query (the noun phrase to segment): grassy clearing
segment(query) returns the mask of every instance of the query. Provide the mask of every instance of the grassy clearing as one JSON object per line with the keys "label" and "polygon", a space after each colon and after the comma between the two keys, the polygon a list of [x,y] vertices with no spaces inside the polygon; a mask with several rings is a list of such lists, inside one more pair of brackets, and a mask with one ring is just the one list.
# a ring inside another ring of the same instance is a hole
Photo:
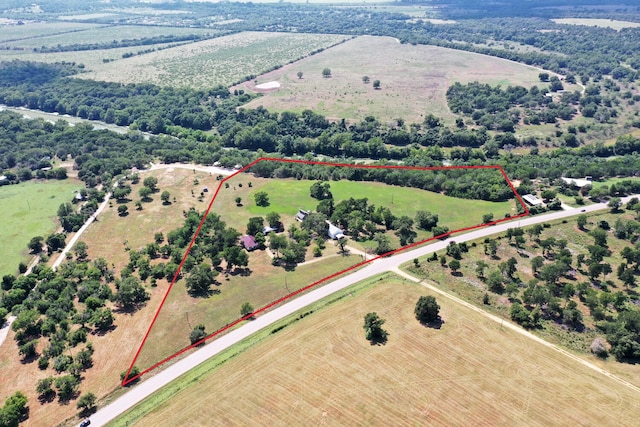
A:
{"label": "grassy clearing", "polygon": [[[105,60],[110,63],[123,60],[122,55],[128,53],[135,53],[142,49],[139,46],[134,46],[112,49],[101,49],[82,51],[77,51],[46,53],[38,53],[27,50],[26,51],[12,50],[0,50],[0,60],[17,60],[43,62],[47,63],[66,62],[74,62],[78,64],[85,64],[85,71],[93,71],[101,69],[105,64]],[[143,49],[160,49],[166,47],[172,43],[163,43],[165,44],[145,45]]]}
{"label": "grassy clearing", "polygon": [[[113,41],[119,41],[127,39],[137,39],[161,36],[167,36],[172,35],[177,36],[194,34],[203,35],[213,35],[220,32],[212,29],[204,29],[177,27],[143,26],[126,25],[106,26],[97,27],[91,26],[74,30],[75,24],[63,24],[62,28],[67,25],[71,28],[66,33],[60,34],[43,35],[36,37],[32,36],[21,40],[6,43],[6,45],[15,48],[31,49],[44,47],[70,46],[68,45],[84,44],[109,43]],[[134,52],[141,49],[148,49],[148,46],[133,46],[128,49]],[[5,38],[2,31],[0,31],[0,37]]]}
{"label": "grassy clearing", "polygon": [[[540,84],[538,77],[539,69],[488,56],[432,46],[414,46],[407,44],[399,44],[394,38],[363,36],[277,70],[258,77],[258,84],[276,80],[282,85],[279,90],[270,92],[248,104],[249,107],[263,106],[274,111],[301,111],[308,108],[329,117],[359,120],[371,115],[383,121],[388,121],[400,117],[409,122],[421,123],[427,114],[432,113],[452,124],[456,117],[449,112],[445,96],[447,88],[455,81],[465,83],[475,81],[492,84],[533,86]],[[366,75],[373,81],[377,79],[381,82],[381,90],[373,90],[372,83],[364,84],[361,78]],[[332,78],[322,78],[323,68],[331,68]],[[252,90],[253,82],[246,82],[241,88]],[[300,70],[304,75],[301,80],[296,76]]]}
{"label": "grassy clearing", "polygon": [[[222,274],[218,275],[219,285],[213,286],[220,294],[205,298],[193,298],[188,295],[183,280],[176,283],[172,289],[137,360],[136,365],[142,369],[147,368],[169,356],[190,345],[189,335],[196,324],[204,324],[208,333],[214,332],[241,317],[240,310],[243,303],[248,302],[256,309],[277,300],[322,278],[345,269],[362,261],[359,256],[338,256],[336,248],[330,243],[321,261],[299,266],[293,271],[287,272],[281,267],[271,267],[271,258],[263,251],[255,251],[250,256],[249,265],[251,276],[231,275],[226,276]],[[131,360],[138,347],[131,349]]]}
{"label": "grassy clearing", "polygon": [[618,178],[612,178],[601,181],[593,181],[593,185],[592,183],[593,188],[599,188],[605,186],[611,186],[612,184],[616,184],[623,181],[633,181],[635,182],[640,181],[640,177],[620,177]]}
{"label": "grassy clearing", "polygon": [[76,180],[68,179],[61,181],[32,181],[14,185],[0,187],[0,207],[3,213],[3,220],[0,226],[0,241],[2,241],[2,257],[0,257],[0,275],[17,273],[18,262],[29,260],[27,245],[32,237],[37,236],[45,237],[57,228],[56,216],[57,210],[60,204],[71,201],[73,197],[73,190],[83,189],[83,184]]}
{"label": "grassy clearing", "polygon": [[[0,43],[5,43],[19,39],[31,39],[66,33],[69,39],[68,33],[84,31],[103,27],[101,25],[80,23],[55,23],[33,22],[22,25],[0,26]],[[37,47],[43,46],[41,44]]]}
{"label": "grassy clearing", "polygon": [[[153,242],[154,233],[159,232],[166,233],[182,226],[184,222],[183,212],[194,206],[200,212],[206,210],[211,196],[201,202],[196,199],[204,186],[213,187],[217,185],[214,177],[204,172],[176,168],[142,172],[140,182],[132,186],[131,201],[126,204],[130,213],[125,217],[119,217],[117,209],[120,204],[113,200],[100,216],[98,222],[93,224],[86,232],[81,239],[89,245],[89,254],[91,258],[103,257],[116,266],[118,272],[129,260],[125,247],[137,250],[144,248],[147,244]],[[134,202],[140,199],[138,193],[142,185],[143,178],[153,176],[158,177],[158,185],[159,191],[152,195],[153,202],[142,204],[143,210],[137,212]],[[159,195],[165,190],[170,191],[172,204],[167,206],[163,205]],[[195,185],[193,180],[198,180],[199,184]],[[190,190],[194,191],[193,197]]]}
{"label": "grassy clearing", "polygon": [[609,28],[619,31],[624,28],[636,28],[640,27],[640,23],[635,22],[607,19],[578,18],[565,18],[563,19],[550,19],[554,22],[558,24],[576,25],[591,26]]}
{"label": "grassy clearing", "polygon": [[[441,329],[425,328],[414,320],[413,309],[417,297],[430,293],[419,285],[404,283],[390,276],[385,276],[374,286],[364,286],[341,300],[307,316],[269,338],[267,331],[238,346],[170,385],[110,425],[114,426],[207,424],[214,420],[222,424],[304,425],[308,424],[347,425],[353,424],[384,425],[434,424],[441,425],[510,425],[528,423],[547,426],[561,421],[571,424],[634,424],[639,404],[636,395],[605,376],[584,368],[559,353],[528,340],[470,310],[438,297],[444,323]],[[385,346],[372,346],[363,338],[362,317],[372,310],[387,320],[384,327],[391,334]]]}
{"label": "grassy clearing", "polygon": [[205,88],[220,84],[229,85],[250,75],[257,75],[273,67],[286,64],[306,55],[319,48],[325,48],[345,39],[346,36],[315,34],[269,33],[245,32],[203,41],[104,64],[93,72],[84,74],[82,78],[123,83],[137,83],[148,82],[164,85],[198,88]]}
{"label": "grassy clearing", "polygon": [[[336,202],[352,197],[357,199],[367,197],[370,205],[381,206],[386,206],[397,216],[406,215],[414,219],[417,210],[427,210],[440,216],[439,225],[445,225],[452,229],[458,229],[477,224],[481,222],[483,213],[493,213],[495,218],[502,218],[507,213],[514,213],[514,202],[491,202],[463,199],[445,196],[441,194],[414,188],[391,186],[381,183],[345,181],[330,181],[332,193]],[[265,215],[273,210],[280,212],[285,212],[293,216],[299,208],[314,210],[318,203],[316,199],[311,198],[309,194],[309,188],[315,181],[286,179],[288,180],[271,180],[264,185],[254,186],[254,191],[249,193],[247,201],[247,212],[256,215]],[[265,191],[269,194],[271,206],[266,207],[257,207],[251,195],[258,191]],[[477,212],[477,218],[469,218],[469,212]]]}

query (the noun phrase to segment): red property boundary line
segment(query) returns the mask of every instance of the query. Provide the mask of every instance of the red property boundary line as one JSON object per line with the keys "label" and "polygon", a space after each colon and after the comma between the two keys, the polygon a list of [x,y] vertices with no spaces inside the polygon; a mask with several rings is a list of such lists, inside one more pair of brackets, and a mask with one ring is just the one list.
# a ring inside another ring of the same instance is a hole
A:
{"label": "red property boundary line", "polygon": [[[189,350],[226,331],[244,321],[327,281],[378,259],[398,253],[440,238],[447,237],[452,234],[464,232],[500,223],[529,215],[529,210],[518,193],[501,166],[497,165],[455,166],[441,166],[429,167],[386,165],[363,165],[289,159],[262,157],[252,162],[231,175],[221,180],[193,236],[178,268],[163,298],[131,363],[120,385],[125,386],[137,380],[143,375],[168,362]],[[247,170],[262,161],[270,161],[284,163],[295,163],[311,165],[319,165],[331,167],[345,167],[363,169],[390,169],[424,171],[451,170],[460,169],[495,169],[499,170],[523,209],[524,213],[506,218],[502,218],[491,222],[471,226],[452,231],[417,242],[408,245],[364,261],[316,281],[260,308],[242,317],[214,332],[197,342],[152,365],[131,378],[129,376],[143,348],[168,296],[179,276],[184,263],[202,227],[223,184],[237,175]]]}

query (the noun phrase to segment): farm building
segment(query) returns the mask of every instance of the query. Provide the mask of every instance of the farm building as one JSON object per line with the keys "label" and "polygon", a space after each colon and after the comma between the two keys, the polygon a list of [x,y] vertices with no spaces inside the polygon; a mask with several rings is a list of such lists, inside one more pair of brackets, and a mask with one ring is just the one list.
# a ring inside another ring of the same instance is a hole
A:
{"label": "farm building", "polygon": [[574,187],[581,188],[593,184],[591,176],[588,176],[583,179],[573,178],[561,177],[562,180],[567,184]]}
{"label": "farm building", "polygon": [[241,245],[248,251],[252,251],[258,248],[258,245],[254,237],[250,235],[244,235],[240,240]]}
{"label": "farm building", "polygon": [[530,205],[533,206],[541,206],[543,202],[535,196],[531,194],[527,194],[522,196],[522,199]]}
{"label": "farm building", "polygon": [[295,215],[295,219],[298,221],[303,222],[305,218],[309,215],[310,211],[302,210],[304,209],[299,209],[298,213]]}
{"label": "farm building", "polygon": [[269,226],[265,226],[262,231],[265,236],[269,233],[272,232],[276,232],[280,231],[276,228]]}
{"label": "farm building", "polygon": [[338,240],[345,237],[344,235],[344,231],[338,227],[328,222],[329,226],[327,233],[330,238],[336,240]]}

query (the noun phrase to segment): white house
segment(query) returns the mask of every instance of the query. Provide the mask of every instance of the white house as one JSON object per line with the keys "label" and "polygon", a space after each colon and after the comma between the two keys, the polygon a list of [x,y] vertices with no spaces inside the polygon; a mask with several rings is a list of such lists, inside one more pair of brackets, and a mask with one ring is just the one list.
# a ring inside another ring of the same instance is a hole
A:
{"label": "white house", "polygon": [[588,176],[583,179],[573,178],[561,177],[561,178],[566,184],[579,188],[585,187],[585,186],[593,184],[592,179],[592,177]]}
{"label": "white house", "polygon": [[328,222],[329,226],[327,233],[330,238],[336,240],[338,240],[345,237],[344,235],[344,231],[338,227]]}

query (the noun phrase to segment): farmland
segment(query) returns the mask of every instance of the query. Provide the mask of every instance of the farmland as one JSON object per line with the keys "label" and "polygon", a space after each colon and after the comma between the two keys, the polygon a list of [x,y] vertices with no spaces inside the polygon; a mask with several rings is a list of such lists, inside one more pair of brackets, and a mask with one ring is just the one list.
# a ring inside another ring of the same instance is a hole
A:
{"label": "farmland", "polygon": [[73,197],[73,190],[78,190],[83,187],[82,182],[70,179],[62,181],[56,181],[38,182],[32,181],[14,185],[0,187],[0,204],[3,214],[3,220],[0,229],[0,241],[2,241],[2,256],[0,260],[0,275],[17,273],[18,262],[27,261],[27,245],[32,237],[39,236],[45,237],[57,228],[56,213],[60,204],[71,201]]}
{"label": "farmland", "polygon": [[[452,230],[462,228],[480,223],[484,213],[492,213],[496,219],[502,218],[506,213],[515,214],[515,206],[513,201],[507,202],[491,202],[476,200],[461,199],[419,189],[387,185],[382,183],[360,182],[343,180],[329,182],[335,201],[345,200],[351,197],[356,199],[366,197],[369,204],[388,207],[397,216],[405,215],[414,218],[417,210],[427,210],[440,216],[439,224],[446,225]],[[314,181],[298,180],[271,180],[263,186],[254,185],[256,191],[266,191],[270,196],[270,206],[264,208],[255,205],[250,194],[247,199],[250,204],[247,208],[248,213],[258,215],[264,215],[274,209],[280,212],[290,212],[294,214],[300,209],[315,209],[318,201],[310,197],[309,190]],[[477,218],[469,218],[469,211],[477,213]]]}
{"label": "farmland", "polygon": [[[448,87],[457,80],[463,83],[478,81],[495,85],[521,85],[528,87],[539,84],[538,70],[532,67],[488,56],[431,46],[415,46],[407,44],[399,44],[394,38],[362,36],[313,56],[258,77],[258,84],[277,80],[282,86],[249,103],[248,107],[256,107],[261,105],[270,110],[300,112],[307,108],[329,117],[359,120],[370,115],[382,121],[390,121],[400,117],[409,122],[420,123],[429,112],[452,123],[455,118],[448,109],[445,93]],[[369,76],[371,81],[380,80],[382,89],[377,90],[362,81],[363,76]],[[331,70],[331,78],[323,78],[322,71],[325,67]],[[253,87],[253,81],[239,86],[250,91]],[[303,79],[296,77],[299,71],[303,71]]]}
{"label": "farmland", "polygon": [[[249,269],[246,273],[217,274],[216,294],[206,299],[187,295],[184,280],[175,283],[136,365],[144,369],[187,346],[189,333],[195,324],[205,324],[207,332],[213,332],[239,318],[240,306],[249,301],[256,309],[314,282],[362,261],[359,255],[337,256],[337,247],[329,243],[321,258],[314,259],[309,252],[306,259],[314,261],[286,273],[271,264],[271,258],[266,251],[257,251],[249,254]],[[87,232],[83,240],[88,243],[92,258],[101,256],[113,261],[118,271],[129,260],[125,248],[139,249],[151,242],[151,237],[156,231],[166,233],[178,227],[183,219],[178,213],[194,205],[201,211],[205,209],[206,203],[196,202],[195,196],[206,186],[210,189],[206,199],[219,186],[214,177],[198,171],[179,170],[151,171],[159,180],[159,188],[169,190],[177,198],[171,206],[164,206],[156,199],[141,211],[132,210],[126,219],[117,216],[115,204],[103,214],[100,223]],[[230,226],[243,233],[250,216],[264,216],[270,212],[280,213],[285,229],[295,222],[292,217],[300,207],[313,209],[318,202],[309,196],[309,188],[314,181],[296,180],[271,180],[240,174],[229,180],[221,188],[211,210]],[[513,202],[496,203],[458,199],[412,188],[394,187],[376,183],[337,181],[330,184],[336,200],[366,196],[371,204],[391,207],[395,214],[414,217],[417,210],[430,209],[442,215],[442,223],[453,229],[478,224],[481,219],[480,213],[475,221],[464,215],[472,204],[479,213],[493,212],[498,219],[513,208]],[[271,197],[269,207],[256,207],[253,197],[257,191],[267,191]],[[417,240],[429,238],[433,234],[421,231]],[[355,248],[365,249],[364,242],[350,242]],[[166,281],[159,281],[159,290],[166,291]],[[397,239],[391,232],[390,236],[398,248]],[[242,201],[239,206],[235,201],[238,196]]]}
{"label": "farmland", "polygon": [[555,23],[560,24],[574,25],[593,26],[597,27],[610,28],[619,31],[625,28],[636,28],[640,27],[640,23],[635,22],[607,19],[581,18],[564,18],[560,19],[552,19]]}
{"label": "farmland", "polygon": [[47,37],[60,34],[67,34],[67,39],[71,39],[70,33],[73,33],[101,28],[102,26],[94,24],[74,23],[54,23],[56,22],[46,23],[42,22],[40,23],[29,23],[24,25],[0,26],[0,43],[5,44],[19,40],[30,39],[35,39]]}
{"label": "farmland", "polygon": [[[607,242],[609,253],[602,261],[613,269],[613,274],[604,275],[604,279],[590,278],[588,265],[578,262],[579,257],[589,256],[589,249],[595,240],[590,233],[602,220],[614,226],[618,220],[629,221],[635,218],[634,214],[624,212],[615,214],[603,212],[588,215],[587,224],[584,230],[578,229],[575,219],[554,222],[544,227],[539,239],[533,239],[529,236],[519,249],[503,235],[496,237],[498,244],[495,256],[488,255],[483,241],[470,244],[469,253],[462,256],[459,271],[454,274],[448,265],[443,265],[439,262],[428,262],[426,258],[419,259],[419,269],[411,262],[403,266],[404,270],[417,277],[425,279],[443,289],[506,319],[510,319],[510,310],[514,302],[530,301],[525,296],[528,287],[533,283],[546,286],[546,276],[540,273],[546,267],[537,267],[538,273],[534,274],[533,259],[542,254],[541,243],[550,239],[567,242],[567,248],[576,261],[572,263],[573,272],[560,279],[558,289],[570,289],[569,295],[564,298],[564,305],[573,300],[581,314],[581,326],[572,327],[559,320],[544,321],[530,329],[544,339],[585,357],[590,355],[590,346],[595,338],[607,335],[601,328],[604,324],[603,320],[613,320],[622,310],[609,305],[603,306],[604,318],[596,318],[597,307],[588,302],[584,295],[592,291],[577,291],[586,284],[603,300],[608,296],[620,294],[629,299],[625,304],[630,312],[635,310],[638,286],[626,287],[615,272],[624,260],[621,254],[630,241],[614,237],[613,233],[608,233]],[[510,280],[505,280],[505,289],[501,292],[493,292],[490,288],[488,277],[510,258],[516,261],[516,272],[512,274],[521,285],[510,288]],[[640,365],[616,362],[612,354],[605,361],[592,357],[593,362],[637,385],[640,372]],[[477,266],[480,261],[487,263],[484,278],[479,275]],[[443,252],[437,254],[445,257],[448,262],[453,260]],[[484,294],[489,295],[489,303],[484,303]],[[554,258],[551,264],[564,262]]]}
{"label": "farmland", "polygon": [[[110,43],[125,40],[132,40],[162,36],[179,36],[190,35],[213,36],[220,31],[205,29],[201,29],[170,27],[138,26],[124,25],[109,26],[81,25],[69,23],[67,24],[30,24],[18,27],[0,27],[0,42],[5,47],[12,49],[38,49],[42,47],[51,48],[68,46],[73,45]],[[29,34],[30,30],[43,32],[39,35]],[[21,28],[18,33],[14,28]],[[44,25],[43,29],[39,29],[40,25]],[[46,34],[49,30],[54,34]],[[139,46],[131,49],[137,50]]]}
{"label": "farmland", "polygon": [[283,65],[308,55],[315,50],[328,47],[345,39],[344,35],[261,33],[245,32],[189,44],[105,64],[92,72],[82,74],[81,78],[123,83],[152,83],[182,87],[205,88],[220,84],[229,85],[252,75],[257,75],[275,67]]}
{"label": "farmland", "polygon": [[[440,329],[422,327],[414,318],[413,308],[418,297],[430,293],[425,289],[386,275],[366,285],[350,289],[340,301],[316,311],[266,339],[269,330],[252,339],[253,346],[240,345],[244,352],[230,351],[176,382],[110,425],[119,425],[202,424],[213,419],[226,424],[302,425],[312,423],[343,425],[359,423],[393,425],[429,424],[446,425],[511,425],[527,423],[546,425],[559,423],[634,424],[638,406],[636,394],[603,375],[586,369],[560,353],[524,338],[474,312],[438,296],[444,323]],[[363,338],[362,323],[364,314],[374,311],[387,321],[383,326],[390,334],[385,346],[372,346]],[[578,398],[574,393],[575,389],[585,390]]]}

